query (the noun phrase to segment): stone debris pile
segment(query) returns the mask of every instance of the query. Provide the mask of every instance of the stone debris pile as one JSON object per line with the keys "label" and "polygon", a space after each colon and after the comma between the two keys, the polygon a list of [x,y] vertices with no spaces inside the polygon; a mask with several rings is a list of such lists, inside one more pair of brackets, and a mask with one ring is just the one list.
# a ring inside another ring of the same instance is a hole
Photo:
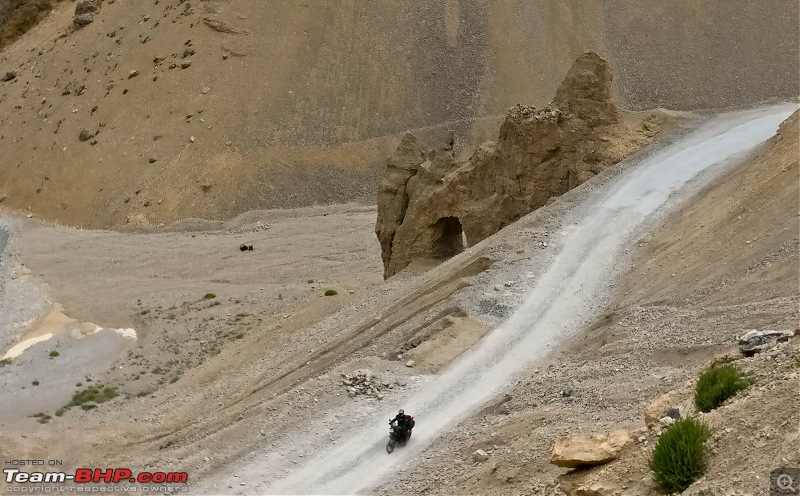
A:
{"label": "stone debris pile", "polygon": [[379,400],[383,399],[384,395],[384,391],[393,387],[392,383],[380,380],[370,369],[358,369],[349,374],[342,373],[342,383],[347,389],[349,397],[353,397],[363,395],[374,397]]}

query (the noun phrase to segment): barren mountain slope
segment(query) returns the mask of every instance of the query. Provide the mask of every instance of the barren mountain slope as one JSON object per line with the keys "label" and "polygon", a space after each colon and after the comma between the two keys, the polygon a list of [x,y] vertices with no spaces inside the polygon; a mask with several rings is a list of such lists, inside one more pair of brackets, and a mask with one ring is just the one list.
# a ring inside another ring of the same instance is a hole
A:
{"label": "barren mountain slope", "polygon": [[[550,355],[545,363],[521,378],[515,389],[433,445],[435,454],[420,467],[387,483],[379,494],[394,494],[400,487],[405,494],[563,494],[578,495],[581,485],[595,483],[606,489],[595,494],[657,495],[647,467],[648,453],[655,440],[654,432],[644,428],[644,409],[661,394],[678,389],[674,401],[691,402],[693,383],[712,357],[721,352],[735,354],[736,339],[748,329],[795,329],[798,321],[798,241],[800,237],[797,208],[800,203],[799,125],[797,112],[781,126],[779,134],[757,149],[747,161],[701,192],[648,239],[641,240],[633,254],[631,268],[616,284],[616,296],[603,318]],[[754,386],[706,418],[714,430],[708,473],[689,493],[716,495],[759,495],[767,493],[770,470],[800,464],[796,448],[798,417],[791,405],[797,404],[798,337],[775,356],[760,356],[739,363],[757,379]],[[635,431],[634,439],[644,434],[649,444],[632,443],[617,461],[592,470],[567,471],[549,464],[553,441],[561,435],[609,431],[619,429]],[[487,462],[475,462],[470,455],[478,448],[490,453]]]}
{"label": "barren mountain slope", "polygon": [[284,207],[350,200],[373,202],[382,163],[399,140],[399,133],[412,129],[421,137],[452,127],[467,149],[489,136],[498,116],[516,103],[544,105],[576,56],[591,48],[610,60],[622,102],[633,107],[664,106],[679,109],[721,107],[795,95],[798,81],[796,48],[798,3],[788,0],[775,0],[766,6],[742,0],[661,1],[644,5],[630,0],[495,2],[487,0],[332,2],[273,1],[267,6],[254,0],[206,1],[161,0],[158,4],[135,2],[103,2],[92,23],[72,33],[73,3],[60,3],[47,18],[0,54],[0,77],[13,70],[17,77],[0,84],[0,194],[7,197],[2,205],[65,222],[90,226],[120,226],[132,215],[145,214],[154,224],[191,216],[223,218],[252,208]]}

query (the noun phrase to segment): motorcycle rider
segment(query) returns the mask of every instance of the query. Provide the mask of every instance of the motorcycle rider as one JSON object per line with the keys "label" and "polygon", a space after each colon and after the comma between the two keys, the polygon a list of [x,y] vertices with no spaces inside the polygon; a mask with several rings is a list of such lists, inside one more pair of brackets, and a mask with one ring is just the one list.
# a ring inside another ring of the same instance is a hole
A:
{"label": "motorcycle rider", "polygon": [[398,413],[394,418],[390,420],[390,424],[396,422],[401,433],[401,439],[407,439],[410,432],[413,428],[415,424],[413,417],[405,414],[403,409],[400,409]]}

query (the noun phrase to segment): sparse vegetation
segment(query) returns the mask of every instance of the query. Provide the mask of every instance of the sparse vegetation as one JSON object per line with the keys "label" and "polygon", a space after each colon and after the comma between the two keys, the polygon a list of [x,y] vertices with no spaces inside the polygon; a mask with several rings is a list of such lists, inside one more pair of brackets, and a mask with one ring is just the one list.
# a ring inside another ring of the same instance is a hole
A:
{"label": "sparse vegetation", "polygon": [[206,293],[203,297],[203,299],[208,300],[214,299],[216,298],[216,294],[212,293]]}
{"label": "sparse vegetation", "polygon": [[336,290],[332,289],[329,289],[325,291],[324,295],[327,296],[333,296],[338,294]]}
{"label": "sparse vegetation", "polygon": [[35,386],[39,386],[40,384],[41,383],[37,380],[33,380],[35,381],[32,381],[32,385]]}
{"label": "sparse vegetation", "polygon": [[32,417],[37,418],[37,422],[43,424],[45,424],[49,422],[52,418],[51,416],[42,412],[32,415]]}
{"label": "sparse vegetation", "polygon": [[698,478],[705,472],[706,466],[704,451],[704,443],[710,436],[710,431],[706,425],[696,419],[688,418],[677,421],[661,435],[653,451],[650,464],[654,480],[661,488],[669,493],[684,491]]}
{"label": "sparse vegetation", "polygon": [[701,375],[696,386],[694,402],[698,409],[703,412],[709,412],[721,406],[725,401],[750,385],[750,381],[743,377],[738,367],[727,364],[707,370]]}
{"label": "sparse vegetation", "polygon": [[86,404],[95,403],[100,404],[112,399],[118,395],[116,388],[109,386],[96,385],[75,393],[71,401],[67,406],[67,407],[88,405]]}
{"label": "sparse vegetation", "polygon": [[12,361],[10,358],[8,358],[0,360],[0,366],[4,366],[9,365],[13,362]]}
{"label": "sparse vegetation", "polygon": [[52,358],[57,357],[61,354],[57,351],[54,350],[49,352],[49,356]]}

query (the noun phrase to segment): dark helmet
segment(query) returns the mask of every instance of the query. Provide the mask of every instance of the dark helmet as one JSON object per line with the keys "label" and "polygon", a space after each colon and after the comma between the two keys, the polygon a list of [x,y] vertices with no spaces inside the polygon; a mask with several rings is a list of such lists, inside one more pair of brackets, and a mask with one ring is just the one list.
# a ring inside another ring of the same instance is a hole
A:
{"label": "dark helmet", "polygon": [[404,410],[402,409],[399,410],[399,415],[404,415]]}

